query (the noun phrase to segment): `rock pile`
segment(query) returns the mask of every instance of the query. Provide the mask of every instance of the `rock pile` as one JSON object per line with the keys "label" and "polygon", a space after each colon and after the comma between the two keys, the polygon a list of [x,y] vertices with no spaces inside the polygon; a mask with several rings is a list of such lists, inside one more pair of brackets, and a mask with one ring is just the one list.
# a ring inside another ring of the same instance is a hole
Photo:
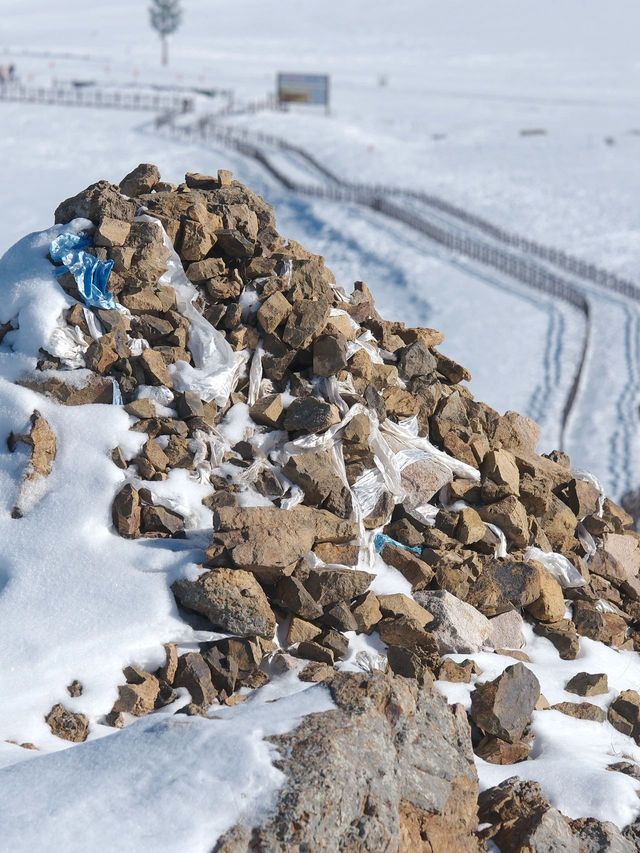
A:
{"label": "rock pile", "polygon": [[[312,835],[323,849],[450,849],[475,850],[477,786],[470,745],[487,761],[512,764],[529,756],[531,712],[545,705],[522,647],[522,616],[566,658],[577,657],[580,635],[620,648],[640,650],[640,543],[629,515],[601,493],[596,481],[573,472],[566,453],[537,454],[538,426],[512,411],[502,415],[473,398],[465,383],[469,372],[439,351],[440,333],[380,318],[367,285],[357,281],[350,296],[339,288],[322,258],[279,236],[271,207],[224,171],[215,176],[189,173],[179,187],[162,181],[156,167],[142,164],[116,186],[103,180],[60,204],[55,221],[90,235],[87,250],[107,274],[115,307],[84,304],[77,276],[61,269],[60,284],[78,300],[63,320],[78,346],[75,361],[48,351],[23,383],[67,405],[120,401],[131,417],[131,429],[148,437],[133,459],[116,446],[111,459],[123,472],[123,485],[113,499],[113,529],[123,538],[188,536],[189,519],[154,494],[154,484],[183,468],[209,487],[204,503],[211,512],[211,536],[199,574],[178,580],[172,589],[186,619],[228,635],[184,654],[168,643],[165,667],[153,674],[129,666],[108,720],[113,726],[172,702],[180,686],[191,693],[186,713],[205,714],[212,704],[237,702],[275,673],[298,667],[302,679],[329,683],[338,710],[307,721],[283,741],[288,780],[278,815],[250,837],[239,827],[223,839],[219,850],[290,849]],[[580,838],[612,829],[572,825],[549,806],[533,783],[508,782],[482,795],[480,817],[503,850],[544,849],[549,834],[567,839],[562,849],[582,849]],[[473,736],[461,709],[450,711],[434,692],[433,679],[468,682],[478,673],[475,663],[453,663],[445,654],[478,652],[482,647],[508,653],[516,660],[499,678],[476,686],[469,715]],[[356,635],[376,635],[384,644],[386,661],[369,656],[363,676],[337,672]],[[609,721],[640,742],[640,695],[629,690],[610,705]],[[30,441],[35,472],[45,477],[56,449],[41,417],[35,412]],[[53,732],[73,740],[86,738],[87,724],[58,704],[48,718]],[[606,691],[606,677],[581,674],[566,688],[584,698]],[[370,588],[385,565],[407,593],[377,594]],[[437,798],[421,787],[425,772],[439,777]],[[586,701],[560,711],[592,719]],[[368,779],[355,803],[349,778]],[[441,750],[436,769],[424,746]],[[335,746],[320,774],[317,755],[329,756],[331,737]]]}

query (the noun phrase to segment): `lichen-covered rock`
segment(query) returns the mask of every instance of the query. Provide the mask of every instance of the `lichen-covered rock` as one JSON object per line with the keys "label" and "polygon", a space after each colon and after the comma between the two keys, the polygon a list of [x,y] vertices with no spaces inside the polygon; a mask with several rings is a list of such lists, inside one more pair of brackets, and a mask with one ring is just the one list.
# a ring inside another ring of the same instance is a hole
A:
{"label": "lichen-covered rock", "polygon": [[426,685],[421,691],[402,678],[389,677],[379,673],[368,675],[340,673],[328,684],[337,709],[307,717],[292,733],[274,738],[286,778],[273,813],[258,827],[235,828],[220,839],[215,849],[219,853],[244,853],[250,849],[285,851],[307,848],[312,838],[314,848],[328,850],[356,849],[365,853],[377,853],[381,850],[454,850],[458,853],[472,853],[480,849],[474,833],[476,825],[477,779],[469,743],[469,729],[463,713],[448,707],[433,687]]}

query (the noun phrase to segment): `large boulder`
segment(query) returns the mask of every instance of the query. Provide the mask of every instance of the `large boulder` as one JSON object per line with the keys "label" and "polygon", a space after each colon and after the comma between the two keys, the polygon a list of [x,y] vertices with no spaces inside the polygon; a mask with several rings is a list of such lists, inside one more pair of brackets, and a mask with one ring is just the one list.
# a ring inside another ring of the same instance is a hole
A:
{"label": "large boulder", "polygon": [[480,849],[475,835],[476,819],[477,779],[471,749],[469,728],[461,708],[450,708],[431,684],[421,689],[402,678],[375,674],[340,673],[328,684],[337,709],[306,717],[294,732],[274,738],[285,779],[275,808],[259,827],[235,827],[216,844],[217,853],[245,853],[251,849],[286,853],[295,850],[359,851],[369,853],[383,851],[454,850],[458,853],[472,853]]}

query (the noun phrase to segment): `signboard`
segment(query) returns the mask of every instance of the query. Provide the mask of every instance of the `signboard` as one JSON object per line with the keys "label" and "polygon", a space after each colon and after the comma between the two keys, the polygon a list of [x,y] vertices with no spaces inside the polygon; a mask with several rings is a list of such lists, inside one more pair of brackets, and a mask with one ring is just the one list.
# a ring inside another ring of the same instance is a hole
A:
{"label": "signboard", "polygon": [[329,75],[323,75],[285,73],[278,73],[277,83],[278,102],[282,104],[293,103],[329,107]]}

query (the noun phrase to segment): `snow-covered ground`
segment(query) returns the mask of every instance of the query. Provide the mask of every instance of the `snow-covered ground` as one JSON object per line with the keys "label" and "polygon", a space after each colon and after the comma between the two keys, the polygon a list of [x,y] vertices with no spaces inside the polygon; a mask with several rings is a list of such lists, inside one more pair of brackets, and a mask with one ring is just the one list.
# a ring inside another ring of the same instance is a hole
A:
{"label": "snow-covered ground", "polygon": [[[185,0],[185,25],[172,43],[172,66],[160,70],[158,43],[146,25],[146,3],[123,0],[91,5],[75,0],[53,6],[40,0],[23,0],[2,13],[0,63],[14,62],[25,84],[72,79],[232,88],[239,102],[259,99],[272,90],[278,69],[332,74],[332,115],[301,110],[236,117],[233,124],[271,131],[308,148],[345,178],[419,188],[435,192],[505,226],[640,280],[640,172],[640,64],[636,46],[640,9],[634,0],[519,0],[399,0],[393,4],[363,1],[241,0],[225,7],[202,0]],[[291,683],[279,685],[279,702],[230,710],[211,732],[198,720],[154,716],[114,736],[97,725],[90,743],[60,752],[40,716],[57,700],[96,716],[109,709],[122,665],[130,660],[153,666],[164,640],[188,641],[168,588],[172,576],[191,559],[188,547],[174,551],[118,541],[106,528],[114,474],[101,453],[126,434],[126,416],[105,407],[104,435],[95,435],[86,416],[49,406],[44,412],[64,437],[56,495],[19,522],[8,517],[20,459],[1,454],[0,595],[1,655],[0,740],[35,741],[42,754],[2,742],[0,823],[13,851],[35,849],[48,826],[53,850],[209,850],[213,839],[242,812],[267,803],[280,783],[262,736],[294,726],[300,714],[329,707],[321,687],[290,697]],[[3,131],[0,140],[0,249],[5,250],[24,234],[49,226],[58,202],[101,177],[116,181],[140,161],[157,162],[167,180],[179,180],[185,171],[228,168],[276,205],[281,230],[324,255],[343,285],[363,278],[372,286],[382,315],[439,328],[447,335],[443,350],[472,370],[474,395],[498,408],[525,411],[542,422],[545,450],[557,444],[561,410],[582,349],[584,322],[573,309],[442,250],[408,229],[354,206],[300,198],[281,189],[258,164],[224,148],[171,141],[138,131],[149,115],[0,103]],[[567,440],[575,465],[592,470],[617,494],[640,485],[639,400],[640,317],[634,304],[592,293],[592,345]],[[594,814],[623,824],[637,813],[635,781],[603,769],[621,753],[637,756],[637,746],[609,728],[537,711],[535,759],[514,769],[478,764],[484,785],[516,772],[539,778],[553,803],[571,815]],[[527,649],[549,702],[568,699],[562,688],[576,668],[609,672],[613,691],[639,686],[638,656],[613,652],[583,639],[580,659],[561,663],[547,641],[530,637]],[[4,434],[33,410],[33,394],[0,383],[0,420]],[[83,518],[70,567],[60,557],[74,514]],[[56,695],[56,689],[81,675],[88,688],[81,700]],[[509,660],[481,654],[482,679],[493,677]],[[34,238],[40,264],[31,284],[43,288],[44,238]],[[22,246],[11,274],[23,274],[31,256]],[[452,699],[468,702],[467,687],[444,688]],[[578,780],[570,790],[562,784],[570,760]],[[125,821],[120,805],[125,797],[134,807]],[[221,803],[221,812],[207,811],[212,798]],[[91,786],[97,767],[102,787]]]}

